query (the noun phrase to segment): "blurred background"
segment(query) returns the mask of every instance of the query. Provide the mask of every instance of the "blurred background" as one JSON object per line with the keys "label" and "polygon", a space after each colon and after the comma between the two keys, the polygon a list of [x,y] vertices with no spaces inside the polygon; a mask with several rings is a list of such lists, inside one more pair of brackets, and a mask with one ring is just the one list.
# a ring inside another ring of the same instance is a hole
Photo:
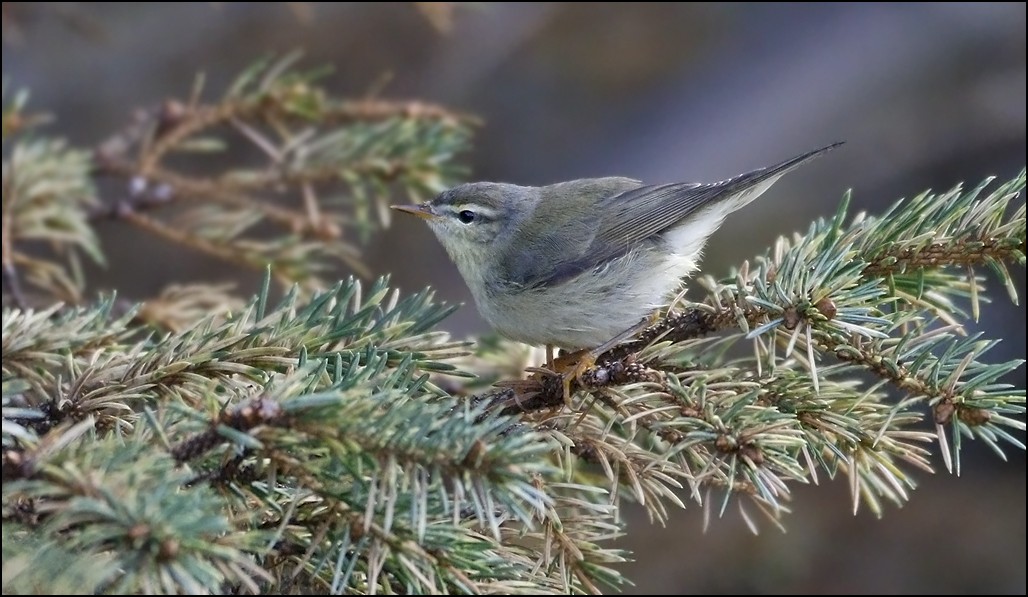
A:
{"label": "blurred background", "polygon": [[[783,179],[764,198],[731,217],[708,245],[704,270],[717,275],[766,248],[777,235],[805,229],[813,218],[832,214],[846,189],[853,189],[852,208],[876,213],[898,198],[995,175],[1007,180],[1024,167],[1026,150],[1026,12],[1024,3],[858,4],[622,4],[250,3],[12,3],[3,4],[3,73],[11,85],[32,91],[32,108],[54,114],[58,130],[78,146],[93,146],[129,121],[133,109],[188,95],[195,74],[203,70],[212,96],[258,57],[303,49],[306,65],[332,64],[336,70],[324,85],[342,95],[424,99],[477,115],[483,120],[467,160],[473,179],[539,184],[587,176],[624,175],[652,182],[719,180],[841,139],[846,146]],[[922,475],[922,485],[904,509],[889,508],[880,522],[865,511],[853,517],[845,482],[797,490],[785,534],[766,525],[760,537],[751,535],[737,515],[713,522],[705,535],[700,507],[677,513],[666,528],[650,525],[641,511],[628,509],[625,547],[635,554],[623,572],[636,583],[627,593],[1025,593],[1025,458],[1018,452],[1005,464],[979,445],[965,451],[964,477]],[[443,325],[461,337],[486,331],[461,280],[425,226],[415,221],[397,221],[365,248],[374,273],[392,272],[394,283],[407,291],[433,285],[443,300],[468,304]],[[223,279],[232,270],[112,223],[101,229],[110,267],[94,276],[97,289],[118,288],[124,297],[145,298],[171,282]],[[997,301],[983,310],[981,329],[1004,340],[992,359],[1025,358],[1025,310],[997,295]],[[240,278],[241,292],[252,292],[256,278]],[[1025,388],[1024,367],[1009,382]],[[1024,269],[1016,281],[1024,297]]]}

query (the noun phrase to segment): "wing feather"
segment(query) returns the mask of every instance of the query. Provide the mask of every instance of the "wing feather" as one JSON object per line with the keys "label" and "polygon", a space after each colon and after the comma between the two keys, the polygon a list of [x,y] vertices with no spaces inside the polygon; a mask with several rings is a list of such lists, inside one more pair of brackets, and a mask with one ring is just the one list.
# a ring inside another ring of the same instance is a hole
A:
{"label": "wing feather", "polygon": [[761,193],[783,175],[839,145],[834,145],[811,151],[776,165],[751,171],[720,182],[704,184],[683,183],[643,186],[610,198],[605,203],[603,210],[606,215],[597,234],[596,241],[609,246],[616,251],[618,247],[630,246],[672,227],[700,210],[725,201],[735,201],[739,204],[731,206],[728,212],[739,208],[756,198],[760,193],[746,193],[763,187]]}
{"label": "wing feather", "polygon": [[[795,157],[779,164],[755,170],[715,183],[678,183],[646,185],[627,179],[598,179],[563,184],[568,185],[614,181],[621,182],[586,190],[571,186],[540,202],[531,220],[535,221],[532,234],[519,234],[519,238],[527,241],[509,249],[506,258],[511,281],[524,288],[557,285],[582,272],[596,267],[620,256],[643,243],[651,242],[662,233],[677,226],[697,212],[719,206],[724,215],[752,201],[786,173],[840,145],[836,143]],[[597,202],[594,193],[604,190],[613,191]],[[550,224],[542,227],[535,218],[544,218]],[[537,234],[539,229],[546,229],[547,233]]]}

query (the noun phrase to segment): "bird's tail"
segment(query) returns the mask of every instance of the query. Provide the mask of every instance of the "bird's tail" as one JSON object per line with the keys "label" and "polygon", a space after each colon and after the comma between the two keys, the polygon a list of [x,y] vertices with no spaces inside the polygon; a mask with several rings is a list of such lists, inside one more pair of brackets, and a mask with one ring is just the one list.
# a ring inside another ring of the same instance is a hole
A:
{"label": "bird's tail", "polygon": [[844,144],[844,142],[838,142],[800,155],[775,165],[757,169],[711,185],[717,188],[721,197],[728,198],[732,206],[726,211],[733,211],[746,205],[761,195],[780,178],[789,172],[810,161]]}

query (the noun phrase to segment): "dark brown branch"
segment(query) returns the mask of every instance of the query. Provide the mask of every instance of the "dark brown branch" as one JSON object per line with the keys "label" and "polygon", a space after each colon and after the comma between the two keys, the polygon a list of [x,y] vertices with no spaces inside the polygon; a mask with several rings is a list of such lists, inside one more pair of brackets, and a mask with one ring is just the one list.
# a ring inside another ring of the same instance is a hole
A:
{"label": "dark brown branch", "polygon": [[229,440],[218,431],[219,426],[224,425],[240,431],[247,431],[259,425],[266,424],[274,424],[280,421],[283,416],[281,405],[275,400],[262,396],[240,405],[232,410],[222,413],[217,420],[212,422],[209,429],[184,440],[171,449],[171,455],[179,463],[192,460],[204,454],[218,445]]}
{"label": "dark brown branch", "polygon": [[963,404],[957,399],[959,395],[953,387],[947,388],[936,385],[909,371],[906,366],[885,355],[865,347],[845,344],[826,334],[815,333],[814,337],[821,350],[834,354],[840,360],[858,364],[912,396],[921,396],[927,399],[940,398],[933,408],[933,416],[937,424],[948,424],[954,415],[969,425],[974,426],[985,424],[990,420],[988,411]]}
{"label": "dark brown branch", "polygon": [[981,265],[987,256],[1001,262],[1015,261],[1019,253],[1024,254],[1026,248],[1024,239],[1008,237],[985,237],[981,238],[963,238],[948,244],[937,242],[925,247],[906,248],[877,254],[870,259],[863,273],[868,277],[879,277],[926,268],[938,268],[944,266],[958,266]]}
{"label": "dark brown branch", "polygon": [[261,477],[255,464],[244,464],[248,453],[244,453],[233,458],[222,465],[197,475],[186,482],[184,487],[190,487],[204,483],[219,486],[224,486],[234,483],[240,485],[248,485]]}
{"label": "dark brown branch", "polygon": [[[734,326],[738,322],[733,311],[727,309],[715,312],[693,308],[683,311],[671,313],[645,329],[633,340],[620,344],[600,357],[596,362],[620,361],[633,354],[637,353],[655,341],[680,342],[699,337]],[[763,311],[746,312],[746,319],[753,324],[763,315]]]}
{"label": "dark brown branch", "polygon": [[[636,354],[656,341],[680,342],[698,337],[736,325],[737,320],[734,311],[727,309],[716,312],[693,308],[685,311],[672,313],[645,329],[633,340],[621,344],[596,358],[597,365],[587,370],[576,379],[571,380],[571,392],[581,389],[591,390],[643,381],[659,381],[660,373],[643,365],[635,360]],[[507,415],[534,411],[559,406],[564,403],[562,376],[556,374],[550,375],[537,374],[530,379],[508,382],[501,384],[510,392],[484,397],[501,408],[501,413]],[[745,318],[753,324],[764,316],[764,310],[752,309],[745,313]]]}

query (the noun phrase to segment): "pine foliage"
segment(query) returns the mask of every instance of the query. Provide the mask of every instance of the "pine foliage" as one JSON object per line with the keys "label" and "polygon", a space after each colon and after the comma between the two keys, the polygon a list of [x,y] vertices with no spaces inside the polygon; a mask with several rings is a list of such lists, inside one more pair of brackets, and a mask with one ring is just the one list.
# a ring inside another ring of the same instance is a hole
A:
{"label": "pine foliage", "polygon": [[[199,85],[186,101],[167,100],[89,153],[37,132],[23,93],[4,91],[3,240],[3,587],[5,593],[595,593],[624,582],[617,567],[627,556],[610,545],[622,531],[618,509],[623,499],[642,503],[656,522],[692,501],[713,517],[737,507],[751,526],[784,524],[792,487],[838,476],[848,478],[854,510],[863,505],[881,516],[887,503],[904,504],[938,451],[947,470],[960,474],[962,446],[980,440],[1004,459],[1007,449],[1024,449],[1025,392],[1002,381],[1024,361],[993,362],[987,353],[998,342],[966,329],[987,303],[987,279],[1018,300],[1010,269],[1025,268],[1025,171],[1008,181],[920,195],[877,216],[850,215],[848,194],[834,218],[819,220],[723,278],[701,276],[702,300],[672,304],[651,327],[607,353],[572,385],[573,397],[565,403],[560,377],[542,370],[524,379],[524,347],[502,340],[453,341],[438,325],[452,310],[425,291],[402,296],[382,278],[369,283],[354,276],[328,285],[334,262],[361,274],[360,243],[386,218],[385,203],[394,192],[423,198],[456,181],[472,127],[470,119],[426,103],[335,99],[317,86],[317,73],[297,73],[291,59],[255,65],[215,102],[205,103]],[[227,262],[266,270],[262,291],[247,301],[214,284],[179,285],[130,308],[114,297],[89,298],[79,258],[105,259],[93,224],[108,218]],[[232,163],[213,170],[195,152],[222,151],[242,143],[261,152],[259,163]],[[121,199],[100,198],[112,178],[127,189]]]}

